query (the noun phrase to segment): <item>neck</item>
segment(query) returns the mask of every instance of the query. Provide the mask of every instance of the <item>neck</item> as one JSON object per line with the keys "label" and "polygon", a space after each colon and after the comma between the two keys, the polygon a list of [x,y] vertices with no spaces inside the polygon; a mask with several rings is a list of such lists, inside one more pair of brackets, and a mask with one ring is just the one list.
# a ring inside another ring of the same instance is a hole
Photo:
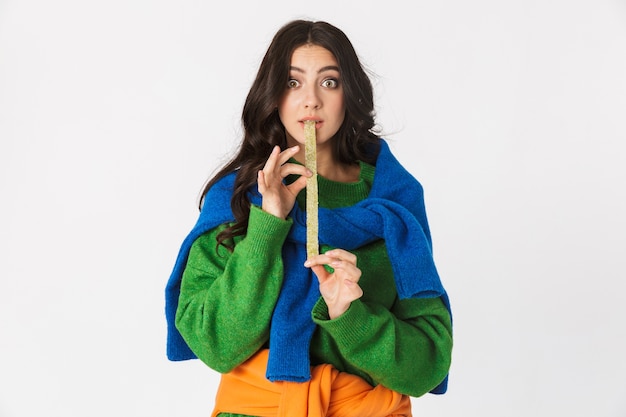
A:
{"label": "neck", "polygon": [[[360,167],[358,164],[349,165],[340,163],[334,156],[330,144],[317,145],[316,153],[317,165],[317,174],[332,181],[347,183],[355,182],[359,181]],[[305,161],[304,154],[304,146],[301,145],[301,150],[293,157],[303,165]]]}
{"label": "neck", "polygon": [[329,159],[323,160],[318,159],[317,171],[319,175],[329,180],[337,182],[348,183],[357,182],[359,179],[360,168],[358,164],[350,165],[342,164],[336,161],[333,161]]}

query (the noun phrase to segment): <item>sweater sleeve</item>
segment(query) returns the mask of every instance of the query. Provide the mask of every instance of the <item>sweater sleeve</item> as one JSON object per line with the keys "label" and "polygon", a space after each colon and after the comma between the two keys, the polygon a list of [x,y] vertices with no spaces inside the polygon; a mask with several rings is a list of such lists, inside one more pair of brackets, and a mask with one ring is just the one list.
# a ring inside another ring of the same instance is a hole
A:
{"label": "sweater sleeve", "polygon": [[451,362],[452,340],[452,328],[450,315],[440,298],[396,300],[392,308],[388,309],[377,303],[355,300],[344,314],[334,319],[329,319],[327,306],[321,297],[313,309],[313,318],[316,323],[331,334],[344,358],[356,368],[369,375],[375,383],[414,397],[419,397],[436,387],[447,375]]}
{"label": "sweater sleeve", "polygon": [[271,316],[282,285],[283,276],[282,247],[293,221],[280,219],[252,206],[246,236],[237,241],[232,254],[222,246],[218,247],[216,237],[226,224],[199,237],[192,246],[182,280],[176,319],[177,328],[191,349],[205,364],[219,372],[228,372],[254,354],[268,339]]}

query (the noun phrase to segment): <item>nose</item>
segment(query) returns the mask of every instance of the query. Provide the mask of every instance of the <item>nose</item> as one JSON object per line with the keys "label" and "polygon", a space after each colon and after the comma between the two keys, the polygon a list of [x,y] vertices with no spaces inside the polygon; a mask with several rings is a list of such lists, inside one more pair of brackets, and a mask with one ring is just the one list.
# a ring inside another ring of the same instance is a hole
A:
{"label": "nose", "polygon": [[313,85],[306,89],[305,94],[304,100],[304,104],[305,108],[310,109],[318,109],[321,105],[321,99],[315,85]]}

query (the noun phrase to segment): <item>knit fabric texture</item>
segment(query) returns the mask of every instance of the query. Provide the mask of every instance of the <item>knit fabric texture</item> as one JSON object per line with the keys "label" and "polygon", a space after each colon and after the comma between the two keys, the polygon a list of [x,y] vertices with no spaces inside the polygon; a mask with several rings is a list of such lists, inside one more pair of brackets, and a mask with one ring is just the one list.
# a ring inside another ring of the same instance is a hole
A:
{"label": "knit fabric texture", "polygon": [[[352,250],[379,239],[384,239],[392,266],[399,298],[422,298],[441,297],[448,310],[450,306],[447,294],[437,273],[432,254],[430,232],[426,216],[421,185],[393,156],[386,141],[381,138],[374,179],[369,196],[354,206],[331,209],[319,208],[319,242],[332,247]],[[318,282],[311,270],[302,266],[306,258],[306,213],[296,204],[290,214],[293,224],[283,248],[284,281],[272,318],[270,333],[270,351],[266,377],[273,382],[279,380],[300,382],[310,380],[309,346],[315,327],[310,313],[320,296]],[[175,318],[182,276],[191,246],[200,235],[226,222],[235,221],[230,205],[236,171],[220,179],[206,194],[203,207],[196,223],[181,245],[174,267],[165,289],[165,311],[168,329],[167,340],[167,357],[173,361],[197,358],[175,327]],[[254,189],[248,193],[252,204],[261,205],[261,195]],[[447,390],[447,378],[431,392],[439,394]]]}

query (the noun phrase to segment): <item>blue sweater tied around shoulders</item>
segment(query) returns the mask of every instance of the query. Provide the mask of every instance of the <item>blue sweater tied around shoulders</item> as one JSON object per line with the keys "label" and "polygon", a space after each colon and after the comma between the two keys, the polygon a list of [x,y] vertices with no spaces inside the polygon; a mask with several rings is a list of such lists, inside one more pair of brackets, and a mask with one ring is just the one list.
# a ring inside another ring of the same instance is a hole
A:
{"label": "blue sweater tied around shoulders", "polygon": [[[333,209],[319,208],[319,243],[351,251],[376,240],[384,239],[394,275],[399,298],[429,298],[440,297],[450,312],[449,299],[437,272],[432,255],[430,234],[424,204],[422,186],[393,156],[386,141],[381,139],[373,183],[368,197],[353,206]],[[266,377],[272,381],[280,380],[302,382],[310,379],[309,345],[315,328],[310,312],[320,296],[318,281],[310,269],[303,266],[306,256],[306,212],[296,204],[290,214],[293,224],[283,247],[284,281],[271,321],[269,355]],[[236,172],[232,172],[216,183],[207,193],[198,220],[182,244],[165,290],[165,309],[167,324],[167,355],[170,360],[177,361],[197,358],[174,326],[182,276],[192,244],[199,236],[224,223],[235,221],[230,204]],[[261,195],[255,190],[248,194],[252,204],[261,205]],[[446,393],[448,377],[430,393],[441,394]]]}

